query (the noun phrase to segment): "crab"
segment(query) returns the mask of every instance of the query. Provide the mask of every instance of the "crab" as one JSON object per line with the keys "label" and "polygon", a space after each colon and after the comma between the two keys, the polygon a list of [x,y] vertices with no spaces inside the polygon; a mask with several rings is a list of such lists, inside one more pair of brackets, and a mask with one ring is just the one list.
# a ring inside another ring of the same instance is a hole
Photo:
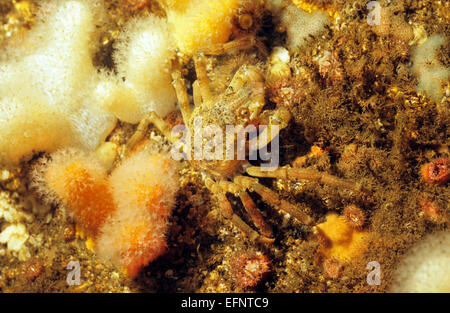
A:
{"label": "crab", "polygon": [[[200,172],[204,184],[214,196],[222,215],[227,219],[252,241],[264,243],[270,243],[274,241],[272,229],[266,222],[261,212],[248,192],[254,192],[260,195],[264,202],[289,214],[302,223],[309,226],[315,226],[314,220],[306,213],[307,207],[303,204],[298,203],[294,204],[279,197],[277,193],[259,182],[259,177],[281,178],[288,180],[304,180],[350,190],[353,193],[364,193],[363,188],[360,184],[309,168],[301,168],[289,166],[285,166],[270,170],[264,169],[260,166],[250,166],[247,160],[232,159],[228,161],[222,158],[207,160],[188,160],[194,169]],[[193,56],[197,80],[193,84],[193,111],[191,106],[180,66],[172,72],[173,84],[176,92],[181,113],[184,123],[193,133],[196,118],[201,117],[203,121],[203,129],[210,125],[219,125],[224,131],[227,124],[238,125],[245,127],[249,125],[266,125],[264,131],[257,136],[254,140],[264,140],[264,144],[268,145],[281,130],[287,127],[291,119],[291,113],[284,107],[280,106],[270,110],[265,110],[264,75],[256,66],[243,65],[235,73],[228,87],[222,94],[216,95],[212,94],[207,75],[206,60],[206,55],[220,55],[238,49],[247,49],[255,45],[255,41],[250,37],[244,37],[230,42],[205,49]],[[131,150],[133,146],[143,138],[149,125],[153,124],[173,145],[180,139],[173,136],[171,126],[154,112],[150,112],[139,124],[135,133],[128,143],[127,150]],[[227,197],[228,192],[240,199],[244,207],[258,231],[247,224],[234,211]],[[275,133],[270,131],[275,125],[277,129]],[[245,146],[248,150],[249,143]]]}

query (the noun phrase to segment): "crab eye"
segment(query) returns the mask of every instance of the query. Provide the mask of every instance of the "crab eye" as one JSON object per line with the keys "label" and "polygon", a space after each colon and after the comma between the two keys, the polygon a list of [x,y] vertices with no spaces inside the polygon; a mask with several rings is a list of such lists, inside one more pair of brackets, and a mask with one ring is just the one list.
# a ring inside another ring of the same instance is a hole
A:
{"label": "crab eye", "polygon": [[242,29],[247,30],[253,25],[253,20],[250,14],[244,14],[239,17],[239,25]]}
{"label": "crab eye", "polygon": [[250,114],[249,109],[247,108],[242,108],[239,113],[242,119],[243,118],[248,118]]}

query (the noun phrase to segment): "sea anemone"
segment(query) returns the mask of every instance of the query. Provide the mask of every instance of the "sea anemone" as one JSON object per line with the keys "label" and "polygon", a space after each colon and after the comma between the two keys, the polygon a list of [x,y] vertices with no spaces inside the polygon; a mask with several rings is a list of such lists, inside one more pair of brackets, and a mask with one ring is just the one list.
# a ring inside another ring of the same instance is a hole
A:
{"label": "sea anemone", "polygon": [[117,75],[103,72],[100,81],[95,90],[96,97],[103,106],[121,120],[131,123],[137,123],[151,111],[155,111],[159,115],[163,117],[175,109],[176,99],[175,91],[171,84],[172,80],[170,75],[171,59],[175,54],[172,37],[167,35],[169,31],[166,20],[162,18],[151,15],[144,18],[134,18],[128,22],[114,44],[115,51],[113,55],[117,70]]}
{"label": "sea anemone", "polygon": [[326,258],[323,262],[322,267],[323,265],[323,271],[326,278],[331,279],[337,279],[340,277],[342,270],[343,267],[342,262],[335,258]]}
{"label": "sea anemone", "polygon": [[287,40],[286,44],[290,51],[295,52],[299,49],[307,45],[308,39],[312,36],[316,36],[325,31],[325,25],[330,24],[330,18],[327,12],[319,9],[309,10],[304,10],[302,6],[298,3],[294,4],[294,3],[287,4],[279,0],[266,0],[266,5],[268,9],[272,11],[273,15],[280,19],[275,21],[275,23],[282,25],[287,34]]}
{"label": "sea anemone", "polygon": [[43,158],[35,169],[32,180],[35,187],[46,200],[62,202],[89,240],[94,240],[95,250],[100,258],[109,260],[124,270],[132,277],[136,276],[142,268],[165,252],[167,246],[165,237],[168,226],[168,220],[175,202],[175,197],[178,187],[177,168],[174,162],[163,154],[151,154],[145,150],[133,154],[114,170],[109,177],[94,154],[89,154],[79,150],[67,149],[53,153],[49,158]]}
{"label": "sea anemone", "polygon": [[33,170],[32,184],[47,202],[60,202],[67,208],[69,213],[87,235],[96,236],[100,227],[106,219],[115,209],[112,196],[107,179],[107,174],[105,169],[98,161],[95,155],[86,153],[80,150],[72,149],[64,149],[54,153],[49,157],[45,157],[40,160],[39,165]]}
{"label": "sea anemone", "polygon": [[428,163],[427,163],[422,166],[420,171],[422,176],[422,179],[426,182],[430,184],[437,185],[442,185],[448,182],[450,178],[450,160],[447,158],[440,158]]}
{"label": "sea anemone", "polygon": [[97,76],[97,71],[92,62],[95,51],[98,47],[99,37],[105,18],[103,6],[97,1],[67,1],[45,1],[37,15],[37,21],[22,42],[11,48],[1,48],[0,54],[5,56],[0,63],[0,163],[11,164],[31,156],[34,151],[54,151],[61,147],[73,146],[93,150],[105,138],[115,125],[116,118],[96,104],[90,96],[91,87]]}
{"label": "sea anemone", "polygon": [[175,52],[165,19],[153,15],[131,19],[115,41],[113,56],[116,71],[95,67],[96,55],[100,49],[100,37],[109,21],[102,0],[51,0],[43,3],[36,17],[37,21],[23,39],[8,47],[1,47],[0,74],[0,164],[10,165],[31,157],[34,152],[53,152],[61,148],[73,147],[93,151],[103,142],[115,126],[118,118],[130,123],[137,123],[152,111],[163,117],[175,109],[176,95],[171,83],[170,71],[171,59]]}
{"label": "sea anemone", "polygon": [[168,226],[168,220],[175,202],[175,195],[178,185],[176,167],[172,160],[161,154],[152,155],[144,150],[134,154],[127,159],[111,174],[110,181],[112,191],[117,209],[114,214],[103,226],[97,244],[97,252],[101,258],[110,260],[117,265],[125,269],[128,274],[133,277],[146,265],[164,253],[166,249],[166,234]]}
{"label": "sea anemone", "polygon": [[343,215],[347,221],[353,228],[360,229],[365,225],[366,219],[365,215],[361,208],[360,208],[355,205],[350,205],[345,207],[343,211]]}
{"label": "sea anemone", "polygon": [[238,286],[243,289],[250,288],[255,288],[261,285],[261,283],[265,281],[272,272],[272,265],[268,257],[261,252],[249,250],[250,251],[244,251],[236,252],[231,265],[233,278]]}

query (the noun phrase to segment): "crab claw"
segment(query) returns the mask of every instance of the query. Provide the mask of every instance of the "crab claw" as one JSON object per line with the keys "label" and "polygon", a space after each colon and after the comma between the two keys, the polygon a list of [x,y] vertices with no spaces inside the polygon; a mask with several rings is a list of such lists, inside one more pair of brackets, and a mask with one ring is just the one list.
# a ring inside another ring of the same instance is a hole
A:
{"label": "crab claw", "polygon": [[255,82],[253,87],[252,94],[253,92],[252,100],[253,100],[249,105],[248,107],[250,115],[250,121],[253,121],[257,119],[261,113],[262,109],[263,108],[265,104],[264,93],[264,84],[261,82]]}

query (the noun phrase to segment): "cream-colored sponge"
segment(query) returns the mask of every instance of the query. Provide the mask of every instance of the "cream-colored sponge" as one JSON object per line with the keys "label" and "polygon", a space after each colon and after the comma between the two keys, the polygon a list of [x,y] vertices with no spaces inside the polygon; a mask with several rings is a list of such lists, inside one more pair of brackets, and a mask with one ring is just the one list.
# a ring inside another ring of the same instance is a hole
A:
{"label": "cream-colored sponge", "polygon": [[115,117],[93,103],[88,95],[97,72],[92,63],[92,57],[97,45],[97,30],[95,26],[102,16],[101,8],[96,1],[53,1],[43,6],[39,14],[39,20],[17,51],[8,51],[10,59],[0,64],[0,163],[15,163],[23,157],[30,156],[33,151],[52,151],[61,146],[73,145],[92,150],[103,140],[115,125]]}
{"label": "cream-colored sponge", "polygon": [[177,46],[181,52],[187,55],[192,55],[199,50],[213,44],[218,44],[227,42],[232,32],[232,20],[240,5],[241,0],[176,0],[159,0],[165,7],[169,23],[172,29],[173,35]]}
{"label": "cream-colored sponge", "polygon": [[286,29],[287,38],[286,42],[287,46],[290,51],[297,51],[306,45],[310,36],[316,36],[322,33],[325,29],[325,25],[330,24],[330,18],[327,12],[319,9],[311,13],[308,12],[297,7],[295,4],[279,0],[266,0],[266,6],[278,20],[274,21],[283,25]]}
{"label": "cream-colored sponge", "polygon": [[325,29],[325,25],[329,23],[329,17],[327,13],[321,10],[311,13],[306,12],[291,5],[286,8],[285,12],[283,12],[281,20],[283,25],[285,25],[287,33],[287,45],[290,50],[294,51],[306,45],[307,43],[307,39],[310,38],[310,35],[315,36],[321,34]]}
{"label": "cream-colored sponge", "polygon": [[450,232],[446,231],[430,235],[411,249],[407,255],[398,266],[396,276],[392,288],[392,292],[443,292],[447,293],[450,292]]}
{"label": "cream-colored sponge", "polygon": [[134,19],[129,22],[117,40],[115,46],[115,52],[113,56],[117,69],[118,75],[103,74],[102,79],[96,90],[98,100],[104,103],[105,108],[116,115],[119,119],[131,123],[138,123],[148,112],[154,111],[163,117],[175,109],[176,101],[176,95],[171,83],[171,59],[175,53],[166,21],[160,17],[151,16],[144,18]]}
{"label": "cream-colored sponge", "polygon": [[170,59],[174,53],[168,35],[166,20],[152,16],[132,20],[119,36],[113,57],[116,63],[118,75],[93,65],[94,54],[99,50],[99,36],[107,22],[103,1],[97,0],[52,0],[41,2],[42,6],[37,16],[38,20],[24,40],[16,42],[13,48],[0,48],[0,152],[0,164],[14,164],[23,159],[29,158],[35,152],[43,151],[50,152],[63,147],[75,147],[87,150],[93,150],[102,142],[115,126],[116,117],[131,123],[137,123],[150,111],[154,111],[163,117],[175,109],[176,97],[171,83],[170,72]]}
{"label": "cream-colored sponge", "polygon": [[447,81],[450,77],[450,69],[440,64],[436,56],[439,48],[446,43],[446,39],[443,35],[435,34],[430,37],[422,44],[417,47],[413,52],[413,65],[412,70],[418,77],[418,90],[425,93],[436,102],[438,102],[442,99],[443,95],[441,87],[442,83]]}

